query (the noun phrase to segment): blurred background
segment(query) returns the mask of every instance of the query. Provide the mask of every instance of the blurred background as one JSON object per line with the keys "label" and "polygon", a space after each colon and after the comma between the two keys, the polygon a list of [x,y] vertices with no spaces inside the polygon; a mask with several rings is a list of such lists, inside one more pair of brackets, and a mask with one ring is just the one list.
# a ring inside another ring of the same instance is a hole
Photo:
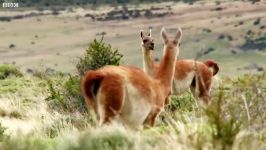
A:
{"label": "blurred background", "polygon": [[1,4],[7,2],[19,3],[19,8],[0,8],[0,63],[14,64],[26,72],[33,69],[44,68],[65,72],[71,72],[75,70],[75,65],[78,60],[84,53],[90,42],[96,38],[100,39],[104,35],[104,41],[110,44],[124,55],[123,60],[123,64],[142,67],[142,60],[140,30],[147,32],[150,27],[152,30],[152,35],[155,40],[155,52],[156,60],[161,59],[163,46],[160,36],[161,27],[166,27],[168,33],[174,35],[178,26],[182,27],[183,31],[183,36],[179,58],[197,59],[201,60],[212,59],[216,60],[219,64],[221,69],[220,75],[226,75],[230,76],[248,73],[255,73],[264,71],[266,68],[266,0],[260,0],[177,0],[173,1],[161,0],[64,0],[12,0],[10,1],[0,0]]}

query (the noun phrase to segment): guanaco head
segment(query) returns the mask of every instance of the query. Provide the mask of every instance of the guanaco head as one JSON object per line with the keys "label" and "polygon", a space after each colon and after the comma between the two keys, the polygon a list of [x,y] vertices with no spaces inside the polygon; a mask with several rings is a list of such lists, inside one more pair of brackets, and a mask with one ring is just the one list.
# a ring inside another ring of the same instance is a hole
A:
{"label": "guanaco head", "polygon": [[154,42],[151,36],[151,28],[149,32],[147,35],[147,36],[143,34],[143,31],[141,31],[141,33],[142,47],[145,48],[143,49],[147,51],[150,50],[154,50]]}
{"label": "guanaco head", "polygon": [[166,33],[164,28],[163,27],[161,31],[161,35],[164,45],[164,50],[165,52],[170,50],[173,51],[177,51],[177,56],[179,53],[179,47],[181,40],[182,35],[182,31],[180,27],[179,28],[178,26],[176,35],[173,39],[169,39]]}

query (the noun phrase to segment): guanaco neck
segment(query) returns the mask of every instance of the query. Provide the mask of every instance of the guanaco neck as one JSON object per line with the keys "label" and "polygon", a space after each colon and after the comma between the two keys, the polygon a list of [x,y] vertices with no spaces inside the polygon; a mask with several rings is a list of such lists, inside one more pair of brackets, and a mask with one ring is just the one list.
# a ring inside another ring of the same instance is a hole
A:
{"label": "guanaco neck", "polygon": [[177,49],[172,49],[165,47],[164,50],[164,54],[162,60],[160,62],[158,72],[156,74],[156,79],[160,81],[160,83],[164,88],[166,93],[164,94],[168,94],[171,88],[174,76],[174,72],[176,64],[175,62],[176,62],[177,53]]}
{"label": "guanaco neck", "polygon": [[152,50],[147,49],[143,47],[142,49],[143,51],[143,66],[144,72],[148,74],[149,76],[154,77],[155,77],[154,67],[155,65],[153,59],[153,57]]}

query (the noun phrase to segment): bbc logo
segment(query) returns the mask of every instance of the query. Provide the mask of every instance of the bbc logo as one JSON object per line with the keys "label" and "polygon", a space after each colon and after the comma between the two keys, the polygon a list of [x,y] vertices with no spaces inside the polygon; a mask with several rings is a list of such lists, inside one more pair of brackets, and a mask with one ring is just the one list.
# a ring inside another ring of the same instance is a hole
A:
{"label": "bbc logo", "polygon": [[19,3],[2,3],[2,7],[5,8],[18,8],[19,7]]}

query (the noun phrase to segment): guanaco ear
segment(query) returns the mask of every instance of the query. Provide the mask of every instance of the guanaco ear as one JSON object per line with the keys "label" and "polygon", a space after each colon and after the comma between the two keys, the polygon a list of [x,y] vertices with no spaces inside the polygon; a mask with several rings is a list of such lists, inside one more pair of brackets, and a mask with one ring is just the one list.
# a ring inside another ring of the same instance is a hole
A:
{"label": "guanaco ear", "polygon": [[182,31],[180,27],[177,28],[177,33],[174,40],[175,43],[178,44],[180,43],[182,35]]}
{"label": "guanaco ear", "polygon": [[144,36],[143,34],[143,31],[141,29],[141,36],[142,40]]}
{"label": "guanaco ear", "polygon": [[152,30],[150,28],[148,35],[150,38],[152,34],[151,35]]}
{"label": "guanaco ear", "polygon": [[161,36],[163,40],[164,43],[167,43],[168,42],[168,38],[165,32],[165,29],[163,27],[161,30]]}

